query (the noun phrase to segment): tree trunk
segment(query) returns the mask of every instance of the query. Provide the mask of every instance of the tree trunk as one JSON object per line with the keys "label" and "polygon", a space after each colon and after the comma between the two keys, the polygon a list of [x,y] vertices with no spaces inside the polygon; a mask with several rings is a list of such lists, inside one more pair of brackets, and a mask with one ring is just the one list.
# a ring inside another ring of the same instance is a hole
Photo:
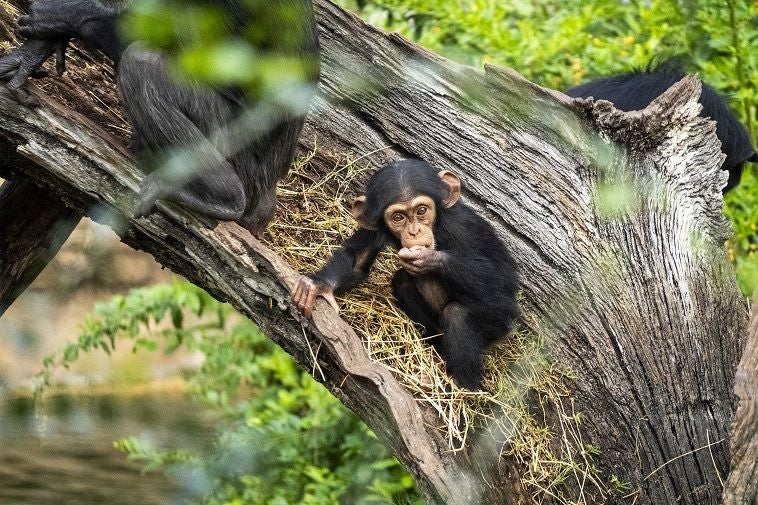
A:
{"label": "tree trunk", "polygon": [[[452,63],[400,37],[377,30],[325,0],[316,0],[323,59],[321,92],[301,138],[302,149],[322,171],[330,170],[348,153],[365,154],[364,163],[373,167],[401,157],[418,157],[462,175],[466,201],[488,218],[515,256],[522,272],[524,328],[547,335],[551,357],[572,373],[566,384],[568,415],[534,399],[534,409],[554,431],[571,419],[577,444],[593,476],[567,472],[562,493],[554,502],[717,503],[729,465],[728,435],[733,409],[732,385],[745,334],[746,310],[722,244],[731,231],[722,213],[721,187],[726,183],[713,122],[698,117],[700,84],[696,77],[685,78],[643,111],[624,113],[601,101],[577,100],[532,84],[513,71],[488,66],[484,72]],[[55,100],[41,95],[43,108],[32,112],[13,102],[6,90],[0,90],[0,135],[32,163],[21,171],[42,186],[59,188],[69,206],[112,226],[126,243],[154,254],[160,262],[231,304],[255,322],[342,401],[364,419],[412,473],[429,504],[527,503],[552,498],[520,480],[526,469],[520,461],[499,454],[508,444],[471,443],[466,451],[452,452],[434,425],[435,411],[409,394],[384,365],[370,361],[357,334],[320,300],[312,322],[304,320],[289,302],[289,291],[298,276],[283,260],[236,225],[213,223],[166,204],[150,219],[131,220],[140,174],[122,148],[95,130],[91,121],[68,111]],[[602,490],[590,491],[589,479],[602,479]],[[321,342],[315,363],[309,342]],[[615,193],[625,197],[620,205],[613,205]]]}
{"label": "tree trunk", "polygon": [[0,316],[31,283],[54,256],[71,233],[80,219],[80,215],[47,191],[38,187],[30,179],[22,179],[6,181],[0,187],[0,279],[4,279],[0,286]]}
{"label": "tree trunk", "polygon": [[758,503],[758,297],[753,297],[747,341],[744,353],[738,367],[735,381],[734,392],[740,399],[731,428],[731,461],[732,469],[725,484],[724,505],[746,505]]}

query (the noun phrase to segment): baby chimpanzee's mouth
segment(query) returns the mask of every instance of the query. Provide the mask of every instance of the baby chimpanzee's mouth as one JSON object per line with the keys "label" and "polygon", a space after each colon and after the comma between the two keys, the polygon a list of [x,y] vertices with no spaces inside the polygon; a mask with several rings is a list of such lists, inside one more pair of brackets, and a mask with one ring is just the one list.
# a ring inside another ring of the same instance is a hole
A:
{"label": "baby chimpanzee's mouth", "polygon": [[434,240],[422,239],[420,240],[409,240],[403,241],[402,247],[410,249],[415,248],[434,248]]}

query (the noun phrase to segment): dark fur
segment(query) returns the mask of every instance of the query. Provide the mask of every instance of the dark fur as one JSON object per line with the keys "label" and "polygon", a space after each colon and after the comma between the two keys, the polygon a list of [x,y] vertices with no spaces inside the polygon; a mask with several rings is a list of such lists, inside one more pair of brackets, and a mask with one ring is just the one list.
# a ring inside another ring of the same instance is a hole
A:
{"label": "dark fur", "polygon": [[[678,59],[673,59],[646,70],[639,70],[620,75],[601,78],[570,89],[565,93],[570,96],[608,100],[617,108],[624,111],[642,110],[666,90],[685,76]],[[712,118],[717,124],[716,131],[726,158],[721,168],[729,172],[729,180],[723,192],[729,191],[739,183],[745,161],[757,161],[756,154],[746,130],[738,118],[729,108],[724,99],[711,87],[704,83],[699,103],[703,106],[699,116]]]}
{"label": "dark fur", "polygon": [[445,361],[448,372],[461,386],[473,389],[480,385],[483,371],[482,355],[489,345],[506,335],[519,312],[515,297],[518,287],[517,269],[514,261],[490,225],[461,201],[447,209],[442,205],[448,190],[441,182],[434,167],[422,161],[406,160],[393,163],[379,170],[367,183],[364,215],[375,231],[361,228],[350,237],[324,267],[311,278],[334,287],[336,293],[347,291],[366,277],[377,254],[388,244],[397,249],[402,246],[384,225],[383,212],[389,204],[421,194],[429,196],[436,202],[437,216],[434,226],[435,249],[447,253],[447,258],[440,272],[424,277],[442,290],[446,304],[441,312],[432,308],[419,291],[416,279],[401,268],[392,279],[393,291],[399,307],[415,322],[425,327],[426,336],[440,335],[431,341]]}
{"label": "dark fur", "polygon": [[[155,199],[171,200],[208,217],[226,220],[235,220],[255,233],[260,233],[274,214],[276,205],[275,186],[278,179],[285,175],[294,158],[298,138],[304,122],[304,114],[279,108],[272,111],[270,123],[241,129],[230,128],[255,100],[238,89],[215,89],[191,83],[177,83],[169,74],[167,54],[136,42],[126,47],[118,37],[116,26],[125,4],[121,8],[105,7],[96,0],[35,0],[30,15],[20,20],[22,34],[32,37],[78,37],[105,52],[117,66],[118,88],[134,130],[133,147],[147,176],[143,181],[135,215],[139,217],[153,213]],[[311,0],[266,0],[253,4],[239,0],[193,0],[193,3],[208,3],[220,8],[226,15],[226,26],[230,36],[240,35],[251,22],[256,24],[261,49],[275,52],[279,55],[301,57],[312,63],[308,79],[315,88],[319,75],[319,46]],[[156,170],[175,154],[191,153],[194,158],[181,166],[184,170]]]}

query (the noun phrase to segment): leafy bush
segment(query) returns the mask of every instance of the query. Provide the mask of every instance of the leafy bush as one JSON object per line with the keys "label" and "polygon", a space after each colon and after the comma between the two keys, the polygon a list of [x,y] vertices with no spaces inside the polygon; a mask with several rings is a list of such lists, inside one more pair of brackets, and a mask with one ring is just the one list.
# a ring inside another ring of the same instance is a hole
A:
{"label": "leafy bush", "polygon": [[155,448],[148,442],[133,438],[119,441],[115,445],[133,458],[145,461],[147,470],[162,468],[185,476],[195,484],[199,502],[210,504],[303,504],[307,505],[421,503],[412,479],[366,426],[323,387],[297,366],[288,355],[264,336],[256,326],[190,283],[177,281],[172,284],[132,290],[127,296],[118,296],[106,303],[97,304],[93,314],[87,317],[77,342],[69,344],[60,353],[45,360],[45,369],[40,375],[40,390],[50,383],[52,370],[76,361],[84,352],[100,349],[110,352],[118,341],[129,340],[135,348],[157,349],[162,345],[168,353],[181,347],[202,351],[206,357],[201,369],[190,374],[190,383],[197,399],[221,414],[225,420],[219,432],[215,450],[212,454],[198,454],[179,448]]}

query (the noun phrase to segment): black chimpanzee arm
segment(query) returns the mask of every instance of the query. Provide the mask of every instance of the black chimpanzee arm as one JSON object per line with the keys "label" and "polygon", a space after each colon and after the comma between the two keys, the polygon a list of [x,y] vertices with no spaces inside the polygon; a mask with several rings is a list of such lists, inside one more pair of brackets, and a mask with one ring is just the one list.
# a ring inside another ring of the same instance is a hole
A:
{"label": "black chimpanzee arm", "polygon": [[39,69],[51,54],[57,53],[57,71],[60,76],[65,70],[65,52],[70,38],[79,38],[99,49],[111,58],[117,66],[125,47],[119,39],[116,27],[117,19],[126,4],[118,8],[104,6],[96,0],[35,0],[31,5],[29,14],[19,17],[20,33],[28,39],[21,47],[10,53],[0,57],[0,80],[8,82],[8,87],[20,103],[30,106],[38,105],[38,101],[21,87],[29,77],[42,77],[46,74]]}
{"label": "black chimpanzee arm", "polygon": [[292,295],[293,302],[306,316],[310,318],[317,296],[323,296],[337,312],[338,307],[334,298],[334,293],[344,293],[366,278],[374,261],[381,250],[386,246],[388,239],[384,232],[360,228],[349,238],[322,269],[315,273],[301,277],[293,290]]}
{"label": "black chimpanzee arm", "polygon": [[386,246],[387,241],[383,232],[360,228],[348,239],[323,268],[311,276],[314,280],[321,281],[331,286],[335,293],[340,294],[350,290],[368,276],[370,269],[378,254]]}
{"label": "black chimpanzee arm", "polygon": [[117,6],[106,6],[96,0],[35,0],[31,6],[28,15],[21,16],[18,21],[20,26],[19,33],[28,39],[43,39],[78,38],[100,49],[117,64],[120,59],[124,46],[118,36],[116,24],[119,16],[125,8],[128,3],[122,3]]}

